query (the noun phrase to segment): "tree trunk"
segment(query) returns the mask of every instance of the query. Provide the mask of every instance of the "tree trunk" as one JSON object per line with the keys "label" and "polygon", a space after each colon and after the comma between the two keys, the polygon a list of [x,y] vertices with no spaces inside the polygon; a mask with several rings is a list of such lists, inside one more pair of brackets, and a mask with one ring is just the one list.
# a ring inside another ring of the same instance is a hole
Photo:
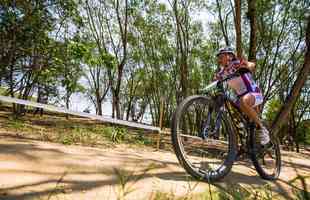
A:
{"label": "tree trunk", "polygon": [[294,110],[296,109],[295,106],[294,106],[291,112],[292,118],[292,122],[291,126],[292,125],[293,141],[294,144],[296,148],[296,152],[299,153],[299,141],[298,141],[299,139],[297,131],[296,118],[296,116]]}
{"label": "tree trunk", "polygon": [[66,99],[66,109],[69,109],[70,107],[70,97],[68,93],[67,92]]}
{"label": "tree trunk", "polygon": [[241,0],[235,0],[235,22],[236,38],[236,44],[237,56],[240,57],[242,56],[242,42],[241,25]]}
{"label": "tree trunk", "polygon": [[96,88],[96,102],[97,106],[96,104],[97,109],[97,111],[96,109],[97,114],[102,116],[102,105],[101,96],[99,90],[99,88]]}
{"label": "tree trunk", "polygon": [[[37,94],[37,98],[36,102],[39,103],[43,103],[42,101],[43,95],[43,91],[42,86],[38,84],[37,89],[38,87]],[[35,108],[34,113],[33,111],[33,115],[35,115],[39,112],[40,112],[40,116],[44,115],[43,114],[43,108]]]}
{"label": "tree trunk", "polygon": [[185,10],[183,15],[179,14],[181,13],[178,6],[178,2],[179,1],[175,0],[173,4],[173,9],[175,17],[176,25],[176,33],[177,51],[176,62],[179,67],[180,65],[180,75],[181,97],[180,101],[181,100],[187,97],[188,93],[188,75],[189,77],[188,69],[188,65],[189,43],[189,22],[188,9],[187,5],[183,5],[183,9]]}
{"label": "tree trunk", "polygon": [[[27,74],[26,73],[25,83],[20,87],[19,96],[18,98],[25,100],[29,100],[28,99],[33,88],[33,87],[37,81],[38,77],[38,75],[35,75],[33,71],[26,72]],[[19,115],[25,114],[27,110],[25,105],[18,104],[20,105],[17,105],[16,114]]]}
{"label": "tree trunk", "polygon": [[223,38],[224,36],[226,46],[230,46],[230,44],[228,36],[227,29],[225,27],[224,20],[222,14],[222,10],[219,0],[216,0],[217,7],[219,15],[218,17],[219,17],[221,29],[223,34]]}
{"label": "tree trunk", "polygon": [[115,110],[117,119],[120,119],[121,118],[120,109],[120,94],[121,84],[123,76],[124,62],[122,62],[118,67],[118,71],[117,82],[116,87],[114,93],[115,96],[114,97]]}
{"label": "tree trunk", "polygon": [[147,105],[147,101],[145,100],[144,99],[140,106],[140,110],[138,114],[135,115],[135,121],[139,121],[141,119],[142,120],[145,113],[145,112]]}
{"label": "tree trunk", "polygon": [[248,0],[248,17],[250,21],[250,42],[249,53],[248,60],[251,61],[256,62],[256,40],[257,42],[256,33],[257,29],[256,12],[256,0]]}
{"label": "tree trunk", "polygon": [[[120,119],[121,117],[120,102],[120,96],[121,84],[123,76],[123,72],[124,68],[127,58],[127,49],[128,29],[128,25],[129,9],[128,0],[125,0],[125,8],[124,19],[121,19],[120,14],[121,11],[119,5],[119,1],[117,0],[115,9],[119,28],[121,40],[122,50],[122,58],[121,58],[117,67],[117,80],[116,85],[114,88],[112,85],[113,95],[113,109],[112,116],[114,119],[114,112],[116,112],[116,118]],[[116,57],[120,57],[118,56],[116,55]]]}
{"label": "tree trunk", "polygon": [[286,121],[290,111],[295,104],[298,98],[299,98],[300,92],[306,81],[310,73],[310,15],[307,20],[306,39],[306,45],[307,47],[306,52],[304,58],[304,63],[293,86],[291,91],[287,97],[286,98],[285,102],[281,108],[274,121],[273,121],[271,129],[272,129],[272,132],[276,134],[279,130],[280,128],[285,122]]}
{"label": "tree trunk", "polygon": [[[71,96],[67,90],[66,99],[66,109],[69,109],[70,105],[70,96]],[[66,114],[66,119],[69,119],[69,114]]]}
{"label": "tree trunk", "polygon": [[181,87],[182,99],[185,99],[187,97],[188,79],[188,68],[187,63],[182,63],[181,66]]}
{"label": "tree trunk", "polygon": [[292,113],[289,117],[288,129],[289,141],[289,149],[290,151],[294,151],[294,143],[295,137],[294,122],[294,117]]}
{"label": "tree trunk", "polygon": [[[130,98],[130,101],[129,99],[126,111],[126,121],[128,121],[130,116],[130,113],[134,113],[135,112],[134,105],[132,105],[132,98]],[[131,114],[132,119],[133,121],[133,117]]]}

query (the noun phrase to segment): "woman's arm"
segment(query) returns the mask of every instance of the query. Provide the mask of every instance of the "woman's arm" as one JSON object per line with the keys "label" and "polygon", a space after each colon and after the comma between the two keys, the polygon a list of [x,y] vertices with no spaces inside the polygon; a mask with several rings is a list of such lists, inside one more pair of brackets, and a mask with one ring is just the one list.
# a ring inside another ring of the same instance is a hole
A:
{"label": "woman's arm", "polygon": [[241,63],[242,63],[240,67],[241,68],[245,68],[249,70],[253,73],[255,72],[256,68],[256,63],[248,61],[245,59],[241,59]]}
{"label": "woman's arm", "polygon": [[246,61],[246,64],[249,70],[253,73],[255,72],[256,68],[256,63],[252,62]]}
{"label": "woman's arm", "polygon": [[221,69],[220,67],[216,73],[215,73],[213,77],[213,81],[222,79],[223,77],[224,72],[224,68],[222,66]]}

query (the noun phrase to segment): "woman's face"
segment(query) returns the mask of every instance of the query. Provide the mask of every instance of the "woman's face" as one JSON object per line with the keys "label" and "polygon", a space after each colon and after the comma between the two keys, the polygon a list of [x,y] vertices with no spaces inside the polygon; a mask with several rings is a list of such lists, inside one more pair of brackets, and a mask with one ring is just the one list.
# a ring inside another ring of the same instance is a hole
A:
{"label": "woman's face", "polygon": [[230,55],[226,53],[223,53],[218,56],[218,61],[219,65],[224,66],[224,67],[228,65],[231,60],[231,59]]}

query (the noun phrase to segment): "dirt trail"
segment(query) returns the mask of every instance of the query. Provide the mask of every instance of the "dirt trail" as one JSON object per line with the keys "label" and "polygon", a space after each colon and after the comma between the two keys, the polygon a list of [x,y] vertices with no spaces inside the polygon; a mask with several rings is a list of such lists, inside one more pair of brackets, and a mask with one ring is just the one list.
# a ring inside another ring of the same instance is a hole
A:
{"label": "dirt trail", "polygon": [[[174,154],[166,151],[155,151],[152,149],[146,149],[130,148],[120,145],[116,148],[110,149],[105,149],[77,146],[67,146],[59,144],[1,136],[0,132],[0,200],[33,199],[72,199],[76,200],[83,199],[115,199],[123,192],[131,191],[126,197],[126,199],[149,199],[151,195],[158,191],[170,193],[174,193],[178,195],[184,195],[189,191],[189,187],[196,186],[193,192],[198,193],[206,192],[208,189],[208,184],[199,182],[197,186],[195,182],[190,182],[189,178],[181,167],[180,167]],[[309,155],[283,152],[283,169],[279,180],[271,184],[274,191],[279,192],[286,198],[292,196],[291,191],[292,187],[287,183],[298,175],[306,176],[310,176],[310,164]],[[251,188],[261,186],[269,182],[260,179],[250,163],[242,162],[237,162],[234,166],[232,172],[220,182],[216,184],[217,187],[224,188],[229,184],[240,185],[246,185]],[[131,182],[127,183],[122,191],[120,186],[121,180],[129,176],[131,177]],[[297,180],[294,187],[302,188],[302,182]],[[305,182],[308,191],[310,191],[310,181],[308,178]]]}

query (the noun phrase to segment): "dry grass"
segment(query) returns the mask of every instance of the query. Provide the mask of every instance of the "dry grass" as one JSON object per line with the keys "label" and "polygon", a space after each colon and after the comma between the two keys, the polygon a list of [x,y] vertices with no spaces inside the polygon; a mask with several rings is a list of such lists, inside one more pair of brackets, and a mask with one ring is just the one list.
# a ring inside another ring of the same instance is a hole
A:
{"label": "dry grass", "polygon": [[[145,137],[141,133],[119,127],[115,127],[102,124],[96,121],[78,118],[72,118],[66,119],[65,117],[54,115],[45,115],[41,117],[30,114],[17,119],[12,116],[6,111],[0,111],[0,134],[8,134],[19,137],[56,142],[68,145],[75,144],[90,146],[97,146],[112,147],[116,144],[123,143],[141,147],[147,145],[153,145],[155,142]],[[273,192],[269,184],[256,188],[244,187],[238,184],[230,185],[225,187],[219,187],[212,185],[206,186],[206,191],[200,194],[195,193],[195,189],[199,183],[189,179],[186,194],[182,196],[176,196],[174,192],[167,193],[160,191],[155,191],[146,199],[153,200],[182,200],[209,199],[213,200],[230,199],[253,199],[258,200],[285,199]],[[131,194],[137,190],[136,185],[154,167],[150,166],[144,170],[139,172],[132,172],[128,173],[125,169],[114,168],[114,173],[118,180],[115,192],[118,199],[125,200]],[[292,189],[297,200],[308,200],[310,197],[309,191],[305,190]],[[52,199],[53,196],[57,196],[57,199],[64,199],[59,196],[59,192],[49,194],[47,198],[42,198],[38,197],[38,199]],[[305,182],[306,177],[299,176],[289,182],[293,185],[296,181]],[[56,184],[55,191],[60,191],[65,190],[61,184]]]}
{"label": "dry grass", "polygon": [[144,136],[141,132],[130,130],[126,128],[106,125],[97,121],[80,118],[72,118],[66,119],[65,117],[49,115],[44,115],[41,117],[37,115],[27,114],[17,119],[8,112],[6,111],[0,111],[0,131],[11,134],[15,136],[46,141],[61,143],[67,145],[75,144],[89,146],[98,146],[113,147],[115,144],[122,143],[135,146],[144,146],[146,145],[151,146],[155,144],[155,139],[153,142],[152,138]]}

